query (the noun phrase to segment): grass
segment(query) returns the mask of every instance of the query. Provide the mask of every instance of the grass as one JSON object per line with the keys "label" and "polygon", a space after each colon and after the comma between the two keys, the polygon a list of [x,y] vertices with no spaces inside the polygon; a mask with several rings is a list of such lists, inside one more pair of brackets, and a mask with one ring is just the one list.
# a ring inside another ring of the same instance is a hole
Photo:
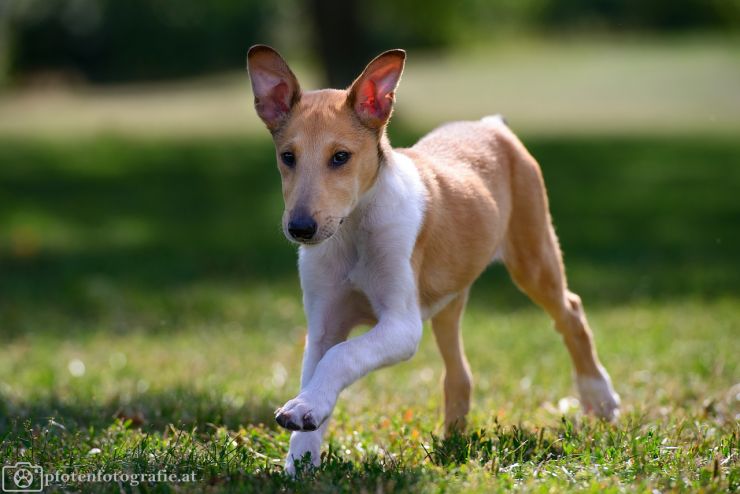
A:
{"label": "grass", "polygon": [[[281,473],[289,435],[274,424],[271,412],[297,392],[304,327],[293,249],[280,235],[278,224],[282,204],[270,144],[263,140],[137,140],[111,137],[62,141],[5,139],[0,145],[0,383],[0,456],[4,465],[25,460],[56,472],[196,473],[198,483],[70,484],[55,489],[163,492],[233,491],[238,492],[486,492],[578,490],[587,492],[728,491],[740,490],[740,372],[738,365],[740,322],[740,281],[738,277],[740,144],[729,138],[527,138],[526,143],[542,163],[573,289],[583,296],[602,356],[624,401],[623,417],[613,426],[581,416],[574,402],[567,354],[546,317],[514,289],[502,268],[494,267],[477,283],[465,322],[466,347],[476,378],[471,427],[464,436],[441,440],[440,384],[442,365],[428,332],[418,354],[409,362],[373,374],[342,393],[329,433],[323,467],[290,480]],[[397,144],[413,142],[414,132],[399,130],[393,137]]]}

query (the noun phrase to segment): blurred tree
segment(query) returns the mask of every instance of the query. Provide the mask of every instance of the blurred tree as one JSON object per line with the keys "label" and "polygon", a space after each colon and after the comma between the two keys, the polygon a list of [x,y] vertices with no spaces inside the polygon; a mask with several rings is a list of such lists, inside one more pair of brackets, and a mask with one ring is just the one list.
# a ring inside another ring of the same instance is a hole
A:
{"label": "blurred tree", "polygon": [[245,52],[251,41],[262,37],[272,11],[269,3],[258,0],[221,0],[214,2],[190,0],[4,0],[9,2],[11,46],[11,71],[17,75],[49,70],[73,71],[90,80],[101,82],[110,81],[170,78],[243,67]]}
{"label": "blurred tree", "polygon": [[312,20],[316,48],[323,68],[326,81],[332,88],[343,88],[349,85],[360,72],[357,66],[358,61],[364,60],[370,56],[371,50],[368,45],[366,26],[360,20],[358,0],[307,0],[307,9]]}
{"label": "blurred tree", "polygon": [[[581,33],[606,30],[652,32],[702,30],[727,30],[740,28],[740,0],[496,0],[343,0],[221,0],[209,2],[201,0],[0,0],[0,44],[0,61],[5,51],[8,69],[14,78],[49,70],[71,72],[95,82],[182,77],[243,67],[245,51],[250,44],[275,39],[275,34],[287,29],[298,34],[286,38],[286,44],[303,42],[302,25],[295,25],[306,17],[311,21],[314,45],[328,82],[333,87],[346,87],[372,56],[383,50],[400,47],[438,49],[462,42],[489,39],[497,32],[543,30]],[[279,26],[281,17],[286,11],[297,12],[288,26]],[[280,46],[281,51],[290,51],[291,46]]]}
{"label": "blurred tree", "polygon": [[423,3],[416,0],[387,0],[373,1],[351,0],[306,0],[304,6],[312,19],[314,43],[319,54],[326,82],[332,87],[341,88],[348,86],[360,73],[368,61],[383,51],[399,47],[435,49],[450,45],[457,39],[456,30],[461,16],[455,3],[444,0],[427,0]]}
{"label": "blurred tree", "polygon": [[6,13],[9,7],[8,3],[0,2],[0,87],[5,84],[9,71],[9,27],[8,23],[9,15]]}
{"label": "blurred tree", "polygon": [[724,28],[737,27],[740,19],[740,2],[736,0],[560,0],[544,2],[539,12],[538,22],[542,27],[557,28],[565,28],[575,26],[588,29],[605,27],[612,30],[640,30],[675,31],[691,29]]}

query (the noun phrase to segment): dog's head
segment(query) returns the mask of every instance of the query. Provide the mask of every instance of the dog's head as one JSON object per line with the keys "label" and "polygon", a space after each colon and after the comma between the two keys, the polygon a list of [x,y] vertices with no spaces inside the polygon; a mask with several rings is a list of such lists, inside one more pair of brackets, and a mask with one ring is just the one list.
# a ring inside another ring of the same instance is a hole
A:
{"label": "dog's head", "polygon": [[391,115],[395,91],[404,66],[405,52],[401,50],[388,51],[375,58],[347,90],[328,89],[303,93],[295,76],[281,56],[269,46],[257,45],[248,51],[248,68],[254,94],[256,111],[271,132],[275,145],[285,204],[283,227],[286,237],[290,240],[305,244],[316,244],[330,238],[374,183],[380,167],[385,127]]}

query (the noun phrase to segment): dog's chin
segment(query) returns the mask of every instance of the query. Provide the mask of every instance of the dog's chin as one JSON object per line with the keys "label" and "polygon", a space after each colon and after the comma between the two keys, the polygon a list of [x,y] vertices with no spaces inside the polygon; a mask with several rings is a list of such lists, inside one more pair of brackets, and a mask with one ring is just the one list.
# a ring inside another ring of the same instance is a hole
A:
{"label": "dog's chin", "polygon": [[320,244],[325,242],[330,239],[333,238],[336,233],[336,231],[328,235],[320,238],[308,239],[309,240],[301,239],[296,239],[290,236],[291,235],[286,235],[286,238],[291,242],[300,246],[305,246],[309,247],[312,246],[316,246]]}
{"label": "dog's chin", "polygon": [[315,239],[307,240],[300,240],[292,239],[293,243],[297,244],[300,246],[315,246],[320,244],[324,242],[326,239],[321,239],[313,240]]}

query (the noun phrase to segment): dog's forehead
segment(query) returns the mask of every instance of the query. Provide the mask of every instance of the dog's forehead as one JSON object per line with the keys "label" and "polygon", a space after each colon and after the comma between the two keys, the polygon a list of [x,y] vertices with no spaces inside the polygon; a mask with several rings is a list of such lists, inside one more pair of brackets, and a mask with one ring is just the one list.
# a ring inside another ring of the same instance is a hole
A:
{"label": "dog's forehead", "polygon": [[303,93],[297,105],[296,111],[322,113],[330,114],[339,112],[346,108],[347,95],[347,91],[334,89],[321,89],[323,90],[309,91]]}
{"label": "dog's forehead", "polygon": [[292,110],[290,119],[275,137],[277,142],[284,143],[290,143],[297,146],[321,147],[325,145],[329,145],[334,141],[353,141],[366,138],[367,131],[357,120],[354,116],[351,108],[347,103],[347,92],[343,90],[326,89],[317,91],[305,92]]}

